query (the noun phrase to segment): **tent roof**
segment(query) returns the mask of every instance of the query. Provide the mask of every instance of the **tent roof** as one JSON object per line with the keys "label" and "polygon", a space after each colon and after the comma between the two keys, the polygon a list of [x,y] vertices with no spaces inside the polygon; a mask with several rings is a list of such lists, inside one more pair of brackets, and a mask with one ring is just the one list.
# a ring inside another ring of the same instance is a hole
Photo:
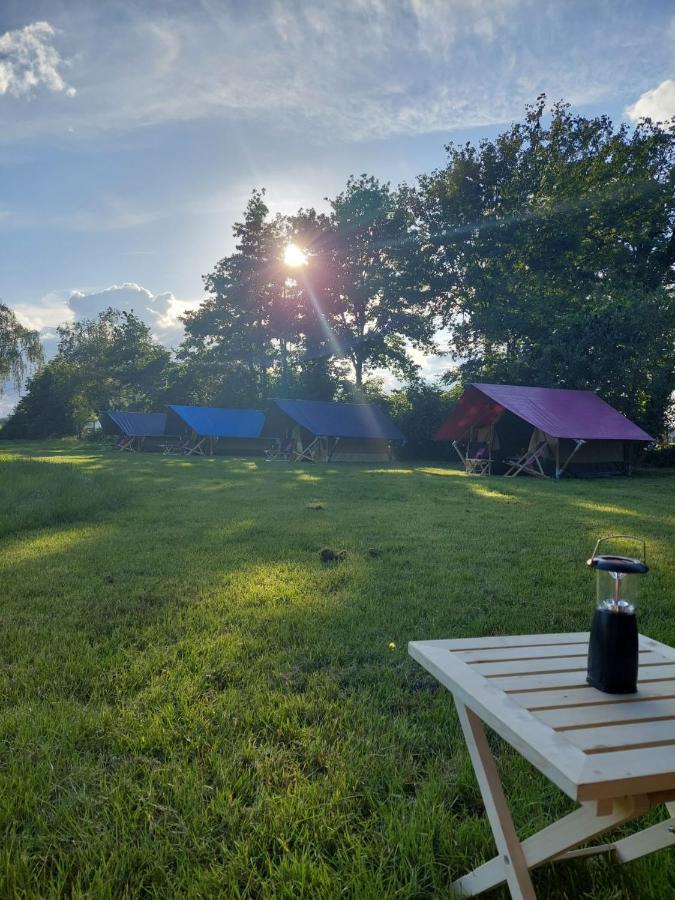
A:
{"label": "tent roof", "polygon": [[258,410],[246,409],[234,409],[178,405],[170,405],[169,409],[183,421],[192,431],[203,437],[244,438],[259,438],[265,421],[264,413]]}
{"label": "tent roof", "polygon": [[108,410],[105,414],[119,432],[130,437],[162,436],[166,434],[167,417],[165,413],[150,413]]}
{"label": "tent roof", "polygon": [[652,437],[591,391],[474,383],[469,385],[452,413],[442,424],[435,436],[435,440],[457,440],[463,437],[470,427],[488,425],[495,421],[504,408],[552,437],[573,439],[653,441]]}
{"label": "tent roof", "polygon": [[298,424],[314,435],[328,437],[379,439],[404,441],[405,437],[388,415],[374,404],[357,404],[309,400],[287,400],[281,399],[271,401],[274,405]]}

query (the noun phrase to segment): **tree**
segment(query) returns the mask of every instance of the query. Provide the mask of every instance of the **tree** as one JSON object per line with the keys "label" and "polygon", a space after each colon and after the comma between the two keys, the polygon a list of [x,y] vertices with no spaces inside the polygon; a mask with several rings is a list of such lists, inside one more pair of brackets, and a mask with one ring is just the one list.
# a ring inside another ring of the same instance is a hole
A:
{"label": "tree", "polygon": [[28,389],[0,432],[0,436],[5,439],[35,439],[49,437],[74,435],[79,432],[85,423],[77,414],[81,404],[75,389],[75,374],[69,365],[57,358],[50,361],[39,369],[28,382]]}
{"label": "tree", "polygon": [[[385,368],[405,376],[411,376],[416,368],[409,352],[410,347],[429,350],[433,347],[434,320],[421,279],[425,275],[417,249],[417,238],[408,208],[390,188],[373,177],[364,176],[349,179],[345,190],[332,201],[330,218],[321,223],[321,232],[310,254],[305,277],[316,298],[318,329],[314,330],[312,341],[318,344],[313,357],[331,357],[347,359],[353,364],[356,388],[362,387],[366,369]],[[312,284],[313,279],[319,279],[320,287]]]}
{"label": "tree", "polygon": [[[410,348],[432,349],[434,324],[420,279],[423,275],[410,211],[389,188],[368,176],[349,181],[345,190],[333,201],[330,216],[302,209],[293,217],[270,219],[263,191],[253,191],[242,220],[233,227],[237,243],[234,253],[222,259],[204,280],[208,295],[199,308],[183,317],[187,335],[179,354],[195,384],[201,382],[201,400],[214,402],[221,397],[229,404],[251,405],[275,392],[330,399],[344,379],[346,361],[352,365],[357,389],[362,387],[366,371],[381,367],[409,376],[416,370]],[[284,249],[293,242],[306,254],[306,264],[291,270],[284,262]]]}
{"label": "tree", "polygon": [[178,356],[202,376],[203,399],[212,402],[225,394],[229,404],[252,405],[267,396],[270,371],[276,364],[287,375],[290,348],[297,339],[296,318],[297,306],[289,295],[288,275],[281,263],[283,248],[283,228],[280,218],[268,222],[269,211],[264,201],[264,191],[254,191],[247,205],[243,220],[235,224],[233,231],[237,241],[235,252],[219,261],[212,272],[203,278],[208,296],[195,311],[188,312],[183,319],[186,335]]}
{"label": "tree", "polygon": [[348,380],[348,362],[335,332],[337,320],[343,305],[337,286],[335,259],[333,252],[334,242],[334,229],[330,217],[312,210],[302,210],[285,220],[285,241],[299,247],[305,256],[306,264],[297,268],[290,280],[293,288],[293,300],[296,305],[296,326],[301,342],[295,357],[296,365],[288,395],[321,400],[332,400]]}
{"label": "tree", "polygon": [[96,318],[58,327],[59,339],[58,359],[70,367],[77,387],[90,411],[95,412],[116,406],[127,408],[147,408],[162,397],[167,387],[171,354],[155,341],[148,326],[132,312],[108,308],[100,313]]}
{"label": "tree", "polygon": [[61,326],[58,330],[60,338],[57,356],[40,369],[29,382],[27,391],[3,429],[3,437],[45,437],[55,435],[77,434],[100,412],[111,407],[146,409],[163,402],[170,385],[172,366],[169,352],[155,343],[147,325],[131,312],[124,312],[109,308],[94,319]]}
{"label": "tree", "polygon": [[13,381],[16,386],[20,387],[26,375],[32,367],[36,366],[43,361],[43,352],[38,332],[21,325],[12,310],[0,301],[0,393],[8,381]]}
{"label": "tree", "polygon": [[525,122],[476,147],[449,145],[447,167],[422,178],[412,202],[419,222],[431,290],[445,325],[452,329],[453,351],[459,363],[451,377],[595,389],[626,413],[659,432],[669,397],[675,387],[675,301],[673,290],[675,203],[675,132],[643,121],[632,132],[625,124],[615,130],[606,115],[591,119],[571,115],[567,104],[554,104],[548,125],[543,95],[527,112]]}
{"label": "tree", "polygon": [[407,439],[406,444],[401,447],[399,454],[401,458],[447,459],[448,454],[448,444],[434,441],[434,436],[443,421],[451,412],[461,393],[461,387],[457,385],[449,389],[422,381],[416,380],[398,389],[394,389],[386,399],[387,409]]}

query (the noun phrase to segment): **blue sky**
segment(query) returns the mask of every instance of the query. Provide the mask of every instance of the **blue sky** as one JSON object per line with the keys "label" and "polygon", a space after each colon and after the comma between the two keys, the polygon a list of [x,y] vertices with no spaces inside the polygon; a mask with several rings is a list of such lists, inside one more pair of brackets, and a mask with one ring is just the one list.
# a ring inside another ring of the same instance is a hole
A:
{"label": "blue sky", "polygon": [[325,205],[323,198],[339,191],[350,173],[368,172],[398,184],[443,163],[445,143],[489,136],[522,115],[524,105],[543,91],[585,114],[606,112],[615,120],[675,115],[675,8],[671,2],[604,0],[332,0],[274,2],[229,0],[108,0],[99,3],[82,0],[1,0],[0,5],[0,295],[26,323],[43,329],[48,347],[56,324],[74,316],[94,315],[106,305],[133,306],[169,345],[181,339],[177,316],[201,297],[201,276],[232,248],[231,229],[253,187],[266,187],[272,211],[293,212],[300,206]]}

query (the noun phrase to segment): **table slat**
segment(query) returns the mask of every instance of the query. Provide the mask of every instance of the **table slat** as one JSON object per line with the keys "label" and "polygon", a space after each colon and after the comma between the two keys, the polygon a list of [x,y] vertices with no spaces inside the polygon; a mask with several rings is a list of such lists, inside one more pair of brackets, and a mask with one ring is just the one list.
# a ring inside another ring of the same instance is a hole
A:
{"label": "table slat", "polygon": [[625,749],[632,747],[662,744],[673,744],[673,753],[675,759],[675,719],[657,722],[651,722],[646,729],[643,724],[625,724],[565,731],[564,736],[575,745],[586,752],[613,749]]}
{"label": "table slat", "polygon": [[644,683],[635,695],[624,696],[606,694],[588,685],[581,687],[557,690],[514,692],[509,693],[510,697],[520,703],[526,708],[532,710],[562,708],[560,707],[608,704],[622,702],[643,700],[660,697],[675,697],[675,677],[674,680]]}
{"label": "table slat", "polygon": [[[488,679],[490,684],[506,692],[520,692],[528,690],[537,690],[549,688],[574,688],[583,686],[586,682],[586,668],[581,670],[524,675],[493,677]],[[638,685],[657,681],[672,681],[675,676],[675,670],[671,664],[664,665],[641,669],[638,676]]]}
{"label": "table slat", "polygon": [[[520,660],[505,660],[494,662],[482,662],[470,663],[471,669],[488,678],[503,675],[528,675],[546,672],[581,670],[585,673],[587,668],[587,658],[585,654],[576,656]],[[640,668],[644,669],[653,666],[669,666],[673,675],[675,676],[675,662],[668,661],[662,656],[651,651],[640,653]]]}
{"label": "table slat", "polygon": [[586,656],[588,652],[588,641],[568,644],[543,645],[501,648],[485,648],[461,651],[455,651],[454,655],[467,663],[490,662],[504,660],[534,659],[539,658],[569,656]]}
{"label": "table slat", "polygon": [[675,754],[672,745],[660,746],[602,753],[588,754],[579,784],[578,800],[598,799],[675,789]]}
{"label": "table slat", "polygon": [[[606,705],[569,707],[552,710],[539,710],[534,712],[535,716],[558,731],[577,726],[586,726],[590,727],[617,722],[641,721],[646,734],[648,730],[649,722],[669,718],[673,719],[675,728],[675,699],[658,699],[615,703]],[[673,761],[675,769],[675,756]]]}
{"label": "table slat", "polygon": [[588,644],[590,635],[588,631],[573,633],[559,633],[535,635],[497,636],[434,640],[410,642],[417,644],[423,644],[430,648],[440,648],[453,651],[483,650],[489,648],[502,648],[532,646],[546,646],[559,644],[584,643]]}

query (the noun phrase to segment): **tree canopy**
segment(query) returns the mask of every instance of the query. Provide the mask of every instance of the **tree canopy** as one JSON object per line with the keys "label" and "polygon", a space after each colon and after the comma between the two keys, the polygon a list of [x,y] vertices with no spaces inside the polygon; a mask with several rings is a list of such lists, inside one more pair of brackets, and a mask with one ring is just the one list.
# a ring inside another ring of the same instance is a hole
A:
{"label": "tree canopy", "polygon": [[409,351],[411,347],[428,351],[433,349],[434,326],[433,309],[426,301],[425,284],[426,275],[418,249],[418,243],[411,211],[389,187],[370,176],[349,179],[345,190],[331,202],[331,215],[324,218],[322,231],[309,247],[308,265],[304,278],[324,330],[318,330],[307,358],[344,358],[352,364],[356,388],[361,388],[367,369],[388,369],[405,378],[414,375],[416,367]]}
{"label": "tree canopy", "polygon": [[548,122],[544,97],[527,110],[526,120],[481,145],[449,146],[446,167],[421,178],[413,202],[421,230],[432,292],[444,322],[452,331],[451,350],[458,363],[451,378],[592,389],[650,428],[659,430],[675,383],[675,305],[673,291],[675,252],[675,143],[673,131],[644,121],[632,131],[624,125],[615,130],[606,115],[590,119],[572,115],[566,104],[555,104]]}
{"label": "tree canopy", "polygon": [[58,330],[60,340],[56,357],[45,364],[29,381],[27,391],[3,430],[3,437],[41,437],[79,433],[99,412],[112,407],[146,409],[158,402],[169,389],[171,373],[170,353],[154,341],[147,325],[131,312],[124,312],[109,308],[94,319],[61,326]]}
{"label": "tree canopy", "polygon": [[12,381],[16,387],[20,387],[26,375],[32,367],[36,366],[43,360],[43,352],[38,332],[25,327],[18,320],[14,312],[0,301],[0,394],[8,381]]}

